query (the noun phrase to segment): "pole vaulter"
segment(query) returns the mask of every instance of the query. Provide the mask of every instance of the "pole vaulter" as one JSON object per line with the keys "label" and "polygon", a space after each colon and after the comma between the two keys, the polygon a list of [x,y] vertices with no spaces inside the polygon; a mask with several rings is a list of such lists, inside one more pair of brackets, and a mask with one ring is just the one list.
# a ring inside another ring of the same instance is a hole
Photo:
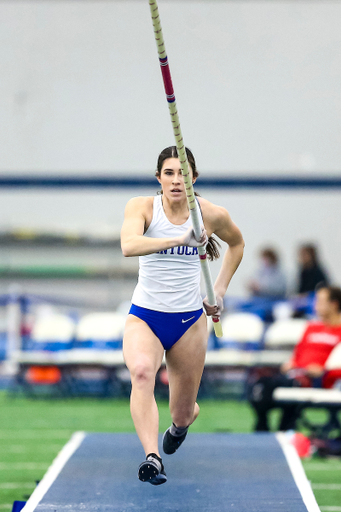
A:
{"label": "pole vaulter", "polygon": [[[197,202],[195,198],[192,182],[190,177],[189,168],[185,147],[182,135],[170,70],[163,37],[158,8],[156,0],[149,0],[149,2],[157,48],[164,85],[167,100],[179,159],[186,190],[187,199],[193,226],[195,236],[199,241],[201,234],[201,230]],[[210,305],[216,305],[216,300],[209,266],[206,251],[204,247],[199,247],[199,256],[203,272],[205,283],[208,301]],[[212,317],[215,333],[217,337],[222,337],[222,327],[219,317]]]}

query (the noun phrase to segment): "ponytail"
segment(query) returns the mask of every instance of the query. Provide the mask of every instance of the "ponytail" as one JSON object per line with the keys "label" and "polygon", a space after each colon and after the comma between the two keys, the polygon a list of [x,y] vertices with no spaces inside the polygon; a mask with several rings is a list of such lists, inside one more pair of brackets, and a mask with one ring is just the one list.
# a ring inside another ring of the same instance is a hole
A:
{"label": "ponytail", "polygon": [[220,251],[219,251],[218,247],[221,248],[221,246],[219,242],[212,236],[211,235],[208,239],[208,244],[207,242],[206,250],[208,257],[209,260],[212,261],[216,259],[219,259],[220,255]]}
{"label": "ponytail", "polygon": [[[220,255],[219,247],[220,248],[222,247],[221,246],[217,239],[211,235],[208,239],[208,242],[206,246],[206,252],[209,260],[212,261],[216,259],[219,259]],[[196,197],[200,197],[201,196],[197,192],[193,192]]]}

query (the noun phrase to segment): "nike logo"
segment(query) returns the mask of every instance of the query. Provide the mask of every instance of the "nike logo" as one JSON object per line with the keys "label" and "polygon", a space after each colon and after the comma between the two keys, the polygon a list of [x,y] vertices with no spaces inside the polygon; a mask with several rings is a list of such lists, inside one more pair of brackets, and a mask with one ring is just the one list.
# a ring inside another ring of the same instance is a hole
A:
{"label": "nike logo", "polygon": [[182,318],[182,323],[185,323],[195,318],[195,316],[194,316],[190,318],[185,320],[183,319]]}

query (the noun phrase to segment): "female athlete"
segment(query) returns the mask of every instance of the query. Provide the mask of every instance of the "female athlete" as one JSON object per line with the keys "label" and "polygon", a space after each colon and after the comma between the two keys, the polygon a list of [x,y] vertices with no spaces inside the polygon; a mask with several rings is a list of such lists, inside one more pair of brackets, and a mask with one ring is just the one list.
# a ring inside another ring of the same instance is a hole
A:
{"label": "female athlete", "polygon": [[[138,436],[146,453],[146,460],[139,466],[138,479],[157,485],[164,483],[167,479],[158,448],[159,417],[154,395],[155,378],[165,353],[169,384],[169,402],[172,424],[163,436],[163,451],[167,454],[173,454],[185,439],[188,428],[198,416],[199,408],[196,399],[204,365],[208,334],[203,304],[207,315],[219,317],[223,308],[223,299],[230,281],[242,258],[244,243],[241,233],[224,208],[217,206],[202,198],[197,198],[203,226],[200,240],[196,240],[192,226],[180,164],[175,146],[164,149],[159,156],[156,177],[161,186],[161,194],[154,197],[135,197],[127,203],[121,235],[122,251],[125,257],[139,256],[139,279],[132,298],[132,305],[127,319],[123,343],[124,358],[130,372],[132,385],[131,400],[131,413]],[[200,296],[200,262],[197,247],[205,245],[208,256],[211,260],[219,256],[216,239],[212,238],[213,232],[229,246],[224,256],[221,269],[214,285],[217,305],[213,306]],[[190,150],[186,149],[193,184],[198,175],[194,158]]]}

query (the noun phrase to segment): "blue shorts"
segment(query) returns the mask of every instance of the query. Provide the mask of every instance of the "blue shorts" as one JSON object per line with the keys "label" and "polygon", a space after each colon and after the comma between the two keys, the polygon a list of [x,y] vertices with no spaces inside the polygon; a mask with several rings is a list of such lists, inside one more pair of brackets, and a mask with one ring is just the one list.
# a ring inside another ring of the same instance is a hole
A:
{"label": "blue shorts", "polygon": [[182,313],[171,313],[155,311],[141,307],[132,304],[129,313],[139,318],[145,322],[161,342],[165,350],[169,350],[183,335],[201,316],[203,312],[203,309]]}

